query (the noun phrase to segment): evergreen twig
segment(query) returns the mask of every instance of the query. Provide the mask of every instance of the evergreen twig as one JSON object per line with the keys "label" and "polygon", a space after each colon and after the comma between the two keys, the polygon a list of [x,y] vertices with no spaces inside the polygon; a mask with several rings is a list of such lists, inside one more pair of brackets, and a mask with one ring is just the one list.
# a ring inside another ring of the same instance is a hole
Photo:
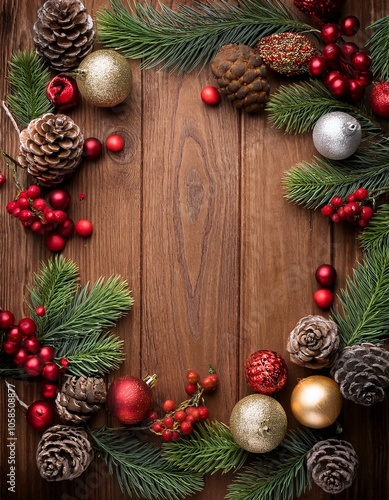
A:
{"label": "evergreen twig", "polygon": [[173,465],[163,458],[161,449],[147,443],[139,441],[130,430],[114,429],[104,427],[90,431],[99,454],[107,464],[110,472],[117,478],[121,491],[131,497],[135,495],[148,500],[177,500],[202,490],[204,486],[203,480],[201,475],[176,469]]}
{"label": "evergreen twig", "polygon": [[363,249],[367,252],[369,252],[379,247],[389,249],[389,204],[384,204],[379,206],[370,222],[369,226],[359,235],[359,240]]}
{"label": "evergreen twig", "polygon": [[159,11],[149,3],[134,2],[126,8],[122,0],[110,0],[112,10],[105,8],[97,13],[98,35],[101,42],[107,47],[122,51],[126,57],[134,59],[143,59],[142,68],[150,68],[164,62],[163,68],[189,72],[201,63],[203,66],[213,58],[223,44],[238,42],[252,46],[259,38],[273,33],[289,31],[298,32],[313,32],[318,30],[294,17],[294,13],[280,1],[260,0],[244,0],[237,5],[233,5],[224,0],[211,0],[205,4],[197,0],[190,6],[179,3],[176,12],[161,3]]}
{"label": "evergreen twig", "polygon": [[175,442],[167,443],[163,444],[163,455],[166,459],[177,467],[184,470],[189,471],[212,474],[219,471],[225,473],[231,470],[236,471],[242,467],[248,455],[234,440],[227,426],[219,422],[214,422],[211,424],[206,422],[202,425],[197,427],[191,435],[186,439],[182,439]]}
{"label": "evergreen twig", "polygon": [[389,54],[387,49],[389,45],[389,16],[379,19],[369,26],[368,29],[376,30],[370,37],[367,44],[370,50],[370,54],[372,59],[372,70],[375,78],[384,82],[389,80]]}

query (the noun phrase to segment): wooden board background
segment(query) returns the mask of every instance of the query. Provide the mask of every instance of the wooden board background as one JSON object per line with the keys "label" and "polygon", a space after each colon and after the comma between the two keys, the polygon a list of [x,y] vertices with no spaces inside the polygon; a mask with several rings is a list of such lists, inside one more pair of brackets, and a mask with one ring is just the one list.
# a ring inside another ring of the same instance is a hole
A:
{"label": "wooden board background", "polygon": [[[342,287],[358,256],[354,231],[332,226],[319,215],[285,202],[280,183],[283,173],[298,161],[311,159],[313,148],[310,136],[287,136],[268,125],[266,115],[243,116],[225,102],[214,108],[203,105],[198,96],[202,87],[213,82],[209,69],[185,76],[152,70],[140,71],[138,61],[133,61],[134,86],[130,97],[115,110],[94,108],[84,103],[70,113],[86,137],[95,136],[102,140],[115,131],[125,136],[126,148],[120,155],[106,152],[97,162],[85,162],[66,186],[72,194],[71,213],[74,219],[90,218],[96,229],[91,239],[72,238],[62,254],[77,261],[83,282],[118,273],[129,281],[136,303],[129,316],[121,320],[116,331],[125,339],[126,362],[109,380],[125,373],[140,376],[156,372],[160,378],[154,394],[158,406],[164,398],[184,399],[184,376],[189,367],[204,373],[209,363],[215,366],[222,381],[217,393],[207,400],[214,419],[227,422],[234,403],[251,392],[245,382],[242,367],[247,356],[258,349],[274,349],[286,357],[286,337],[302,315],[320,313],[311,297],[316,288],[313,272],[320,263],[333,263],[338,271],[338,289]],[[123,498],[114,479],[108,477],[104,464],[96,463],[79,481],[49,484],[39,477],[34,458],[39,436],[27,427],[22,410],[17,410],[17,493],[6,493],[6,390],[0,384],[1,499],[88,499]],[[388,457],[388,402],[370,409],[344,403],[344,438],[352,442],[360,458],[358,477],[353,487],[336,497],[340,500],[384,500],[389,490]],[[50,257],[42,239],[25,233],[19,224],[5,213],[4,205],[15,195],[10,179],[0,192],[1,269],[0,306],[22,317],[24,295],[39,262]],[[32,27],[40,1],[1,0],[1,62],[0,99],[6,95],[6,64],[15,50],[32,48]],[[359,15],[364,26],[388,13],[385,0],[348,0],[343,13]],[[222,500],[232,476],[207,476],[205,491],[192,498]],[[14,156],[18,151],[18,137],[9,120],[1,110],[0,146]],[[289,394],[299,378],[313,373],[290,364],[288,384],[278,398],[288,412],[290,428],[297,426],[289,410]],[[17,392],[29,404],[39,396],[37,387],[17,383]],[[85,0],[85,5],[92,15],[109,1]],[[327,500],[328,496],[315,487],[301,498]],[[100,413],[94,424],[116,424],[104,413]],[[81,191],[87,196],[81,203],[77,197]],[[273,90],[279,82],[271,76]]]}

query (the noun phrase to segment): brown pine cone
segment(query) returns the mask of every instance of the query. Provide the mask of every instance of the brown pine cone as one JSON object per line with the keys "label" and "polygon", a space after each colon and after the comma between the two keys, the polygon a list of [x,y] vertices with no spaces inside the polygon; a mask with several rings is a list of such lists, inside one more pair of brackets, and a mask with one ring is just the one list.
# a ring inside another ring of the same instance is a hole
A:
{"label": "brown pine cone", "polygon": [[287,349],[290,354],[291,361],[300,366],[315,369],[319,369],[330,366],[333,362],[337,353],[340,341],[337,330],[337,324],[320,316],[309,315],[300,319],[295,327],[290,334],[287,344]]}
{"label": "brown pine cone", "polygon": [[358,466],[358,457],[352,445],[346,441],[335,439],[328,439],[316,443],[307,455],[307,467],[315,483],[326,492],[332,494],[336,494],[351,486],[356,474]]}
{"label": "brown pine cone", "polygon": [[47,0],[37,12],[37,19],[34,25],[34,40],[38,54],[47,60],[53,69],[60,71],[66,70],[77,67],[83,58],[92,51],[95,33],[91,16],[87,13],[85,8],[81,1],[77,0]]}
{"label": "brown pine cone", "polygon": [[88,420],[100,409],[105,402],[107,393],[104,379],[96,377],[82,377],[71,376],[64,383],[61,390],[57,395],[55,402],[58,415],[64,421],[75,424],[79,424]]}
{"label": "brown pine cone", "polygon": [[82,156],[84,139],[79,127],[71,118],[63,114],[57,114],[47,113],[31,121],[26,129],[22,130],[20,134],[20,153],[18,157],[19,163],[42,185],[49,186],[53,186],[61,183],[73,174],[80,162]]}
{"label": "brown pine cone", "polygon": [[364,344],[345,347],[342,351],[331,369],[331,374],[336,382],[339,384],[341,393],[343,397],[352,401],[357,404],[368,406],[381,402],[385,399],[385,392],[389,386],[389,352],[383,348],[372,344]]}
{"label": "brown pine cone", "polygon": [[55,425],[44,432],[37,448],[36,457],[38,468],[42,477],[49,481],[53,481],[70,480],[78,477],[85,471],[93,459],[94,453],[86,431],[81,428],[71,427],[63,425]]}
{"label": "brown pine cone", "polygon": [[220,93],[226,96],[228,100],[232,101],[235,107],[240,108],[248,112],[256,112],[262,110],[268,99],[270,87],[266,79],[267,73],[266,67],[258,53],[251,47],[241,44],[229,44],[222,47],[214,58],[211,67],[212,72],[217,81]]}

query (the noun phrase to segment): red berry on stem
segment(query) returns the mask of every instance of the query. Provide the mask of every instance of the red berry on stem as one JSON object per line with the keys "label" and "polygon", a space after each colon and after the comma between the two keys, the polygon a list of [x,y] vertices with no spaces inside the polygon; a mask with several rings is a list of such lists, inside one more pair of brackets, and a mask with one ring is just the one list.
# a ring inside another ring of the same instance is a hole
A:
{"label": "red berry on stem", "polygon": [[21,335],[16,325],[7,332],[6,339],[14,343],[19,343],[21,339]]}
{"label": "red berry on stem", "polygon": [[162,409],[164,413],[168,413],[174,410],[175,410],[176,406],[175,402],[172,400],[165,400],[162,405]]}
{"label": "red berry on stem", "polygon": [[106,146],[109,151],[115,152],[119,152],[123,150],[124,148],[124,140],[120,135],[116,134],[111,134],[106,140]]}
{"label": "red berry on stem", "polygon": [[331,23],[327,23],[322,26],[321,32],[321,36],[322,40],[326,43],[336,42],[339,38],[341,34],[340,32],[340,28],[337,24]]}
{"label": "red berry on stem", "polygon": [[180,428],[181,433],[185,435],[188,435],[192,433],[193,432],[193,428],[192,423],[185,420],[185,421],[181,423]]}
{"label": "red berry on stem", "polygon": [[74,233],[75,227],[74,221],[70,218],[66,218],[62,223],[57,226],[57,231],[61,236],[65,237],[69,237]]}
{"label": "red berry on stem", "polygon": [[328,264],[323,264],[318,267],[315,272],[315,278],[318,283],[322,286],[332,286],[335,282],[337,277],[337,273],[335,269],[332,265]]}
{"label": "red berry on stem", "polygon": [[35,307],[35,314],[40,317],[41,317],[45,316],[46,312],[46,310],[44,306],[42,305]]}
{"label": "red berry on stem", "polygon": [[30,202],[27,196],[25,197],[20,197],[19,195],[18,202],[18,207],[21,209],[29,209],[30,207]]}
{"label": "red berry on stem", "polygon": [[2,173],[0,173],[0,186],[1,186],[6,182],[6,178],[4,174]]}
{"label": "red berry on stem", "polygon": [[18,206],[17,201],[13,200],[9,202],[8,202],[6,206],[6,210],[9,214],[13,214],[12,213],[15,209]]}
{"label": "red berry on stem", "polygon": [[48,399],[54,399],[58,393],[59,389],[57,384],[52,382],[42,381],[40,388],[40,391],[43,398]]}
{"label": "red berry on stem", "polygon": [[313,298],[317,306],[322,309],[327,309],[332,305],[334,300],[334,296],[333,294],[330,290],[325,288],[326,289],[320,289],[315,292],[313,296]]}
{"label": "red berry on stem", "polygon": [[346,199],[347,203],[353,202],[356,201],[355,193],[349,193],[351,194],[347,195]]}
{"label": "red berry on stem", "polygon": [[346,17],[341,21],[340,26],[340,30],[342,35],[345,36],[352,36],[356,34],[359,30],[360,28],[360,21],[356,16],[352,15]]}
{"label": "red berry on stem", "polygon": [[85,238],[89,237],[92,233],[93,231],[93,227],[92,223],[88,220],[84,219],[78,221],[75,225],[75,232],[79,235]]}
{"label": "red berry on stem", "polygon": [[355,77],[358,81],[363,87],[367,87],[372,83],[373,79],[373,74],[371,70],[366,70],[368,71],[359,71],[355,72]]}
{"label": "red berry on stem", "polygon": [[204,391],[206,393],[214,391],[216,389],[217,383],[215,383],[215,381],[210,375],[206,377],[205,377],[201,380],[200,384]]}
{"label": "red berry on stem", "polygon": [[100,157],[100,156],[102,152],[102,144],[100,140],[94,137],[90,137],[90,138],[85,139],[83,147],[83,156],[87,159],[94,160]]}
{"label": "red berry on stem", "polygon": [[69,205],[71,198],[70,194],[67,190],[59,188],[58,189],[54,189],[49,193],[48,200],[51,207],[56,210],[61,210],[66,211]]}
{"label": "red berry on stem", "polygon": [[326,44],[322,51],[322,53],[326,60],[331,62],[336,61],[339,59],[341,52],[339,45],[335,43],[328,43],[330,44]]}
{"label": "red berry on stem", "polygon": [[186,414],[184,410],[177,410],[174,415],[174,419],[178,422],[183,422],[186,418]]}
{"label": "red berry on stem", "polygon": [[206,104],[211,105],[215,105],[219,103],[221,98],[218,89],[212,86],[207,86],[202,89],[200,96],[202,101]]}
{"label": "red berry on stem", "polygon": [[345,42],[341,47],[341,51],[346,59],[350,61],[352,59],[353,55],[359,51],[359,49],[358,45],[353,42]]}
{"label": "red berry on stem", "polygon": [[337,97],[342,97],[346,95],[348,91],[349,88],[348,83],[348,79],[347,77],[343,75],[339,75],[339,76],[334,77],[329,84],[329,89],[332,94]]}
{"label": "red berry on stem", "polygon": [[372,217],[374,215],[374,211],[371,207],[366,205],[361,208],[360,217],[360,219],[367,221],[369,221]]}
{"label": "red berry on stem", "polygon": [[326,205],[322,207],[321,210],[322,215],[327,216],[325,217],[330,217],[333,213],[333,207],[330,205]]}
{"label": "red berry on stem", "polygon": [[54,359],[55,353],[55,351],[53,347],[49,346],[42,346],[39,352],[39,355],[44,362],[50,362]]}
{"label": "red berry on stem", "polygon": [[24,363],[24,369],[29,376],[33,377],[37,376],[41,374],[44,366],[44,364],[41,358],[37,355],[31,355],[26,357],[26,359]]}
{"label": "red berry on stem", "polygon": [[163,423],[167,429],[172,429],[174,424],[174,418],[170,417],[164,417],[163,422]]}
{"label": "red berry on stem", "polygon": [[27,338],[24,342],[24,346],[26,350],[30,353],[36,353],[39,351],[40,347],[40,342],[38,338],[34,336]]}
{"label": "red berry on stem", "polygon": [[10,311],[6,310],[2,310],[1,312],[0,310],[0,328],[3,329],[11,328],[14,324],[15,319],[13,313]]}
{"label": "red berry on stem", "polygon": [[335,208],[340,208],[343,204],[343,200],[342,198],[338,196],[335,196],[331,199],[330,204]]}
{"label": "red berry on stem", "polygon": [[67,358],[62,357],[60,360],[60,365],[65,368],[67,368],[69,366],[69,362]]}
{"label": "red berry on stem", "polygon": [[172,435],[172,431],[169,429],[165,429],[162,433],[161,435],[162,439],[164,442],[168,442],[171,441]]}
{"label": "red berry on stem", "polygon": [[60,374],[60,370],[57,364],[53,362],[50,362],[46,363],[42,371],[42,376],[47,380],[51,381],[55,381],[59,379]]}
{"label": "red berry on stem", "polygon": [[356,79],[350,79],[349,82],[349,98],[353,101],[357,101],[361,99],[363,97],[364,93],[364,86]]}
{"label": "red berry on stem", "polygon": [[327,68],[327,62],[325,57],[321,56],[315,56],[310,59],[308,66],[309,73],[313,76],[318,77],[323,76]]}
{"label": "red berry on stem", "polygon": [[27,317],[26,318],[22,318],[18,323],[18,327],[19,333],[23,336],[30,336],[35,334],[36,330],[36,324],[31,318]]}
{"label": "red berry on stem", "polygon": [[13,358],[13,362],[18,366],[20,366],[24,364],[26,360],[28,355],[26,350],[24,348],[20,348],[15,354]]}
{"label": "red berry on stem", "polygon": [[19,345],[18,344],[8,340],[6,340],[3,344],[3,352],[9,355],[13,355],[17,353],[19,349]]}
{"label": "red berry on stem", "polygon": [[210,415],[210,413],[207,407],[205,406],[199,406],[197,409],[199,413],[199,417],[201,421],[204,421],[208,419]]}
{"label": "red berry on stem", "polygon": [[46,203],[44,199],[42,198],[36,198],[38,199],[34,199],[32,205],[35,210],[40,211],[44,211],[44,210],[46,207]]}
{"label": "red berry on stem", "polygon": [[64,237],[62,236],[57,232],[51,232],[47,234],[46,241],[46,245],[49,250],[53,252],[58,252],[62,251],[65,247],[66,245],[66,241]]}
{"label": "red berry on stem", "polygon": [[190,383],[195,384],[199,381],[200,377],[197,371],[193,370],[188,370],[186,376],[187,381]]}
{"label": "red berry on stem", "polygon": [[197,391],[197,384],[189,383],[188,383],[185,388],[186,393],[190,396],[194,395]]}
{"label": "red berry on stem", "polygon": [[354,69],[360,71],[368,71],[371,65],[371,59],[369,55],[364,52],[358,52],[353,55],[351,62]]}
{"label": "red berry on stem", "polygon": [[331,217],[332,222],[337,223],[335,224],[339,224],[341,221],[341,220],[340,216],[336,213],[337,214],[333,214]]}
{"label": "red berry on stem", "polygon": [[364,201],[368,196],[368,194],[369,194],[367,189],[363,187],[360,187],[354,192],[356,200],[360,201]]}
{"label": "red berry on stem", "polygon": [[28,198],[35,200],[36,199],[40,196],[41,191],[39,186],[32,184],[34,185],[30,185],[27,190],[27,194]]}

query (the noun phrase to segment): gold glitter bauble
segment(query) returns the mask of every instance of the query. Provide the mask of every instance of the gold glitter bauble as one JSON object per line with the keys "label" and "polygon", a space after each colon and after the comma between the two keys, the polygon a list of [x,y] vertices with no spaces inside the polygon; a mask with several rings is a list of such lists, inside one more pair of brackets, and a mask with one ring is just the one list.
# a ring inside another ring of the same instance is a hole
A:
{"label": "gold glitter bauble", "polygon": [[113,50],[98,50],[91,53],[84,58],[74,73],[82,97],[88,102],[99,107],[112,107],[124,101],[131,91],[132,85],[132,72],[127,59],[117,52]]}
{"label": "gold glitter bauble", "polygon": [[293,414],[298,421],[305,426],[318,429],[327,427],[333,424],[339,416],[342,405],[342,397],[338,385],[332,378],[317,375],[305,378],[300,380],[292,392],[291,399],[291,409]]}
{"label": "gold glitter bauble", "polygon": [[286,414],[281,404],[272,397],[260,394],[253,394],[243,398],[234,406],[230,418],[230,430],[236,443],[245,450],[254,453],[265,453],[270,451],[277,447],[283,439],[287,430],[287,419]]}

